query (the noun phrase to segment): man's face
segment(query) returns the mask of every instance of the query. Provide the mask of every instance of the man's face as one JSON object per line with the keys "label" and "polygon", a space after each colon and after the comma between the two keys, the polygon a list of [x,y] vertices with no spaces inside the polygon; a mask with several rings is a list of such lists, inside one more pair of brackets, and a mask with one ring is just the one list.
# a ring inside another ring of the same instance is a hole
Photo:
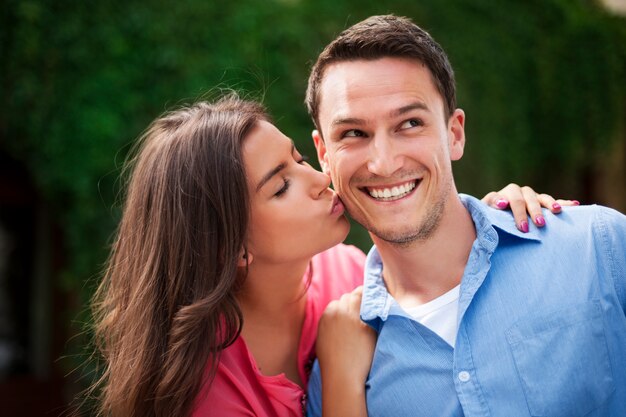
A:
{"label": "man's face", "polygon": [[463,153],[464,139],[464,113],[457,109],[449,119],[445,117],[443,100],[432,81],[430,72],[420,61],[397,58],[383,58],[371,61],[361,60],[335,63],[326,68],[320,90],[319,127],[321,131],[312,133],[323,170],[331,175],[334,186],[352,217],[376,236],[388,242],[404,244],[429,237],[438,225],[449,198],[456,198],[450,161],[459,159]]}

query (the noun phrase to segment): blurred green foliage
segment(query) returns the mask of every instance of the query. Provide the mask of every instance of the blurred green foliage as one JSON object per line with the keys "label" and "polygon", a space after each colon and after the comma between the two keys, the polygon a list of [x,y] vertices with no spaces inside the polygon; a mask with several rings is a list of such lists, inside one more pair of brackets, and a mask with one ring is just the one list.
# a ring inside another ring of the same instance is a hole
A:
{"label": "blurred green foliage", "polygon": [[[119,169],[129,147],[151,120],[167,109],[216,91],[216,87],[232,87],[256,93],[266,103],[280,128],[294,139],[304,153],[315,155],[310,136],[311,123],[302,104],[309,67],[325,44],[344,28],[372,14],[392,13],[409,16],[435,36],[449,54],[457,75],[459,105],[466,111],[468,144],[463,161],[454,166],[460,190],[480,195],[514,180],[556,194],[584,198],[593,162],[617,140],[625,139],[626,24],[623,18],[613,17],[589,0],[505,0],[498,2],[483,0],[392,0],[384,2],[365,0],[265,0],[164,2],[159,0],[90,2],[65,0],[5,0],[0,21],[0,98],[0,147],[28,167],[64,233],[67,257],[65,272],[58,282],[64,289],[82,291],[85,303],[108,251],[107,243],[119,218]],[[369,238],[356,227],[350,239],[366,250]]]}

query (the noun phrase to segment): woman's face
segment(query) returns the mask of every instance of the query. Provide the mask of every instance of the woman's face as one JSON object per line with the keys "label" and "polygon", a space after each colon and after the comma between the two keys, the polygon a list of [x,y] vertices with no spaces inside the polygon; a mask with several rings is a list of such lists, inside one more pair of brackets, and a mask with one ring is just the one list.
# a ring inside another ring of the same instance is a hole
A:
{"label": "woman's face", "polygon": [[260,121],[243,142],[243,156],[247,177],[250,200],[250,224],[247,242],[247,249],[253,256],[254,262],[275,263],[304,260],[344,240],[349,230],[349,223],[343,214],[344,206],[330,188],[330,177],[314,169],[304,161],[291,140],[270,123],[265,121]]}

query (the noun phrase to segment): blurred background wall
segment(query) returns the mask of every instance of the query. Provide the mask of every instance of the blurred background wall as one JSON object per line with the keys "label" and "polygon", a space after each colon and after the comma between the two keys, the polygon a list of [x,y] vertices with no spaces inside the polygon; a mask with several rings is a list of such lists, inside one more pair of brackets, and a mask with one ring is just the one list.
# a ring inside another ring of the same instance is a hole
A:
{"label": "blurred background wall", "polygon": [[[468,142],[464,159],[454,166],[460,191],[480,195],[514,181],[552,194],[626,210],[626,21],[623,16],[624,1],[542,0],[386,0],[339,0],[136,1],[4,0],[0,14],[0,416],[43,416],[63,414],[76,394],[88,384],[95,373],[92,365],[83,366],[88,355],[88,301],[108,252],[108,244],[119,217],[119,169],[131,144],[154,117],[169,108],[218,93],[220,88],[231,87],[249,92],[266,103],[280,128],[293,138],[304,153],[315,155],[310,137],[311,123],[302,104],[309,67],[323,46],[344,28],[372,14],[392,13],[408,16],[431,33],[447,51],[457,75],[459,106],[466,111]],[[349,240],[366,250],[370,242],[362,229],[354,227]]]}

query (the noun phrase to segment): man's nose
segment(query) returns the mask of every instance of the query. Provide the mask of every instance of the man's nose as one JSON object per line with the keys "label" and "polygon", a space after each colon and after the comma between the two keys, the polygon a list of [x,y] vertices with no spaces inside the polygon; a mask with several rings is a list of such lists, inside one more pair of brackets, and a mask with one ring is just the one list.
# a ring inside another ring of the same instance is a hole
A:
{"label": "man's nose", "polygon": [[402,164],[400,156],[397,151],[397,147],[393,139],[386,135],[378,135],[373,138],[369,145],[369,158],[367,167],[370,172],[378,176],[385,177],[389,177],[399,169],[401,168]]}

